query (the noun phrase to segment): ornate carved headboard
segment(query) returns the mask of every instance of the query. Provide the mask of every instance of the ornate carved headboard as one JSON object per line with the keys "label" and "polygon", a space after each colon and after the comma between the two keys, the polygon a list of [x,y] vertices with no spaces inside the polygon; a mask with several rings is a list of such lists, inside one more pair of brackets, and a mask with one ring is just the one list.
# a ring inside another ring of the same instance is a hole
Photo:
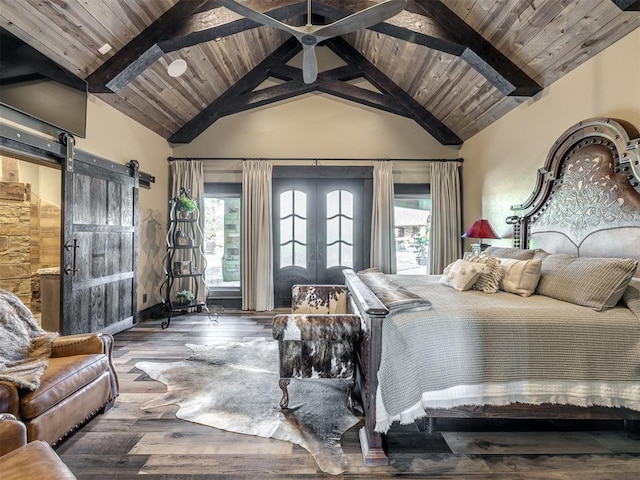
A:
{"label": "ornate carved headboard", "polygon": [[[541,248],[551,253],[563,253],[581,256],[640,258],[640,139],[637,129],[624,121],[604,118],[596,118],[583,121],[569,128],[554,144],[549,153],[544,167],[538,170],[536,186],[530,198],[521,205],[511,206],[512,210],[525,213],[507,218],[507,223],[514,225],[514,246],[525,248]],[[640,267],[635,275],[640,276]]]}

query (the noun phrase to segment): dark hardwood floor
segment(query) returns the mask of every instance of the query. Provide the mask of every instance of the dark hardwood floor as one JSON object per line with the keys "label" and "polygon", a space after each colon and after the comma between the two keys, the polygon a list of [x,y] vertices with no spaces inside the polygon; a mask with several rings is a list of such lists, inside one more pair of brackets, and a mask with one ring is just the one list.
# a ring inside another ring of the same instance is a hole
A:
{"label": "dark hardwood floor", "polygon": [[[252,479],[297,479],[330,476],[319,472],[312,457],[302,448],[285,442],[226,432],[175,418],[176,406],[142,411],[141,405],[165,391],[165,385],[150,379],[133,365],[140,360],[179,360],[191,355],[185,343],[202,344],[222,339],[236,340],[271,337],[271,315],[244,315],[224,313],[215,324],[206,315],[174,317],[168,330],[160,330],[160,320],[146,320],[127,331],[116,335],[115,359],[120,381],[120,394],[113,408],[103,415],[99,415],[59,446],[56,451],[80,480],[133,479],[155,480]],[[371,479],[401,477],[432,479],[564,480],[568,479],[595,480],[638,480],[640,469],[640,442],[627,438],[618,422],[532,422],[440,420],[437,433],[430,436],[420,432],[413,426],[394,426],[387,436],[391,463],[388,467],[363,467],[357,434],[360,424],[343,435],[343,447],[350,465],[342,477],[352,479]]]}

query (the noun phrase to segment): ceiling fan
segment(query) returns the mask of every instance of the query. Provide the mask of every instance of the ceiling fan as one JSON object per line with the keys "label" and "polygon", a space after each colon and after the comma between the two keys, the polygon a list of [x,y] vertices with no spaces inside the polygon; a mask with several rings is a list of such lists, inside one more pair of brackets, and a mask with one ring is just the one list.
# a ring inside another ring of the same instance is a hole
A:
{"label": "ceiling fan", "polygon": [[217,0],[217,3],[253,21],[283,30],[293,35],[303,46],[303,81],[308,84],[313,83],[317,77],[317,63],[314,49],[317,44],[327,39],[368,28],[381,22],[397,14],[404,9],[407,0],[386,0],[327,25],[311,25],[311,0],[307,0],[307,24],[301,27],[291,26],[250,8],[235,0]]}

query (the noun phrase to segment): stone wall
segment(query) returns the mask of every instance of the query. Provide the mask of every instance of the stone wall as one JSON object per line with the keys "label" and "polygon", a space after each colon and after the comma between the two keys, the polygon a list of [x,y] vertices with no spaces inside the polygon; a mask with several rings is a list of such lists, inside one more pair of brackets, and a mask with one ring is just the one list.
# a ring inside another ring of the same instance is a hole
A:
{"label": "stone wall", "polygon": [[25,304],[30,307],[32,287],[31,282],[30,233],[31,206],[30,201],[30,190],[28,185],[17,182],[0,182],[0,272],[0,288],[10,291],[18,295]]}

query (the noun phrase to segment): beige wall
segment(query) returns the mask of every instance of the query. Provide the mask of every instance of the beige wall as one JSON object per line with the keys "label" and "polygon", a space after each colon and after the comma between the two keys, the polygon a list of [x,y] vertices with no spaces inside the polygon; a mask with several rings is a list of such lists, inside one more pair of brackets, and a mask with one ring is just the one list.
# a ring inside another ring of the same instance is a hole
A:
{"label": "beige wall", "polygon": [[[580,121],[595,117],[607,117],[623,119],[640,128],[640,38],[640,28],[636,30],[551,85],[538,97],[523,104],[465,142],[460,155],[465,159],[463,179],[464,195],[464,227],[469,226],[474,219],[482,217],[489,219],[499,235],[509,235],[512,229],[504,222],[506,217],[513,214],[509,207],[524,202],[531,194],[535,184],[537,169],[544,166],[547,154],[555,140],[567,129]],[[510,245],[507,239],[488,243]]]}

